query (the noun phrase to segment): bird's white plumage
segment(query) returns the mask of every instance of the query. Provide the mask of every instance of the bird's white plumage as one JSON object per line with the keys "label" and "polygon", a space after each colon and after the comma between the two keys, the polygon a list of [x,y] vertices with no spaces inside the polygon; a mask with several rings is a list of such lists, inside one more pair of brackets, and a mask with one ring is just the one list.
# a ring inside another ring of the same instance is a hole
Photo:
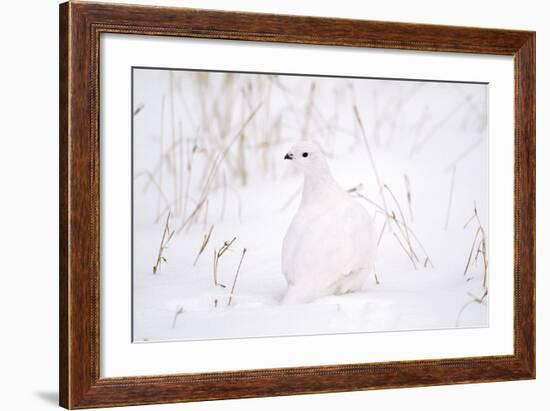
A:
{"label": "bird's white plumage", "polygon": [[367,210],[338,185],[332,176],[320,147],[311,141],[294,145],[286,157],[305,175],[300,206],[290,225],[283,242],[282,253],[282,270],[288,282],[288,287],[283,303],[296,303],[309,302],[319,297],[356,291],[361,288],[367,275],[373,271],[376,252],[376,241],[373,224]]}

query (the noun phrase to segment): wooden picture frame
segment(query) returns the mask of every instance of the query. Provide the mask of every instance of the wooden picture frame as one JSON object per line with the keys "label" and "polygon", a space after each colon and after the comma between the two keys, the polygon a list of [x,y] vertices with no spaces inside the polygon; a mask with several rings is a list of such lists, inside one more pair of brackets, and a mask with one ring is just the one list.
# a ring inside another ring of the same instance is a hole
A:
{"label": "wooden picture frame", "polygon": [[[69,409],[284,395],[528,379],[535,378],[535,32],[337,19],[212,11],[178,8],[70,2],[60,5],[60,334],[60,405]],[[514,355],[324,366],[117,378],[100,378],[99,277],[100,228],[99,211],[99,62],[101,33],[108,33],[257,41],[445,52],[476,53],[513,56],[515,76],[514,285]]]}

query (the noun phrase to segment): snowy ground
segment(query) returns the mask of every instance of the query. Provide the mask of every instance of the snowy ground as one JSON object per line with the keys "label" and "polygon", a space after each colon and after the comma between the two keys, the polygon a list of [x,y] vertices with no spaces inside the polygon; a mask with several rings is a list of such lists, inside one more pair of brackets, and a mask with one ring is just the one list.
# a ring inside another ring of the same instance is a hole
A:
{"label": "snowy ground", "polygon": [[[481,257],[463,274],[477,229],[477,218],[464,227],[473,214],[475,201],[479,220],[487,232],[487,164],[486,89],[484,85],[297,77],[278,77],[141,70],[134,71],[134,203],[133,326],[135,342],[173,340],[250,337],[487,326],[488,317]],[[368,279],[361,293],[323,298],[309,304],[282,306],[278,303],[287,286],[280,269],[282,240],[299,202],[300,176],[294,174],[282,157],[295,140],[314,137],[326,150],[335,179],[346,189],[360,186],[352,194],[372,213],[379,233],[387,219],[357,193],[381,204],[381,199],[358,123],[353,116],[353,105],[358,107],[381,179],[396,196],[399,206],[386,194],[389,209],[405,221],[423,245],[413,244],[418,257],[415,267],[392,232],[385,228],[381,238],[375,276]],[[169,209],[169,228],[175,232],[163,252],[159,270],[153,274]],[[205,202],[188,225],[178,231],[200,203],[208,177],[219,155],[223,158],[215,169]],[[220,286],[214,285],[213,264],[215,250],[236,236],[230,248],[219,260],[217,274]],[[197,263],[193,265],[204,237],[212,229],[212,234]],[[229,306],[229,298],[244,247],[246,251]],[[409,208],[405,175],[409,181],[411,200]],[[258,106],[255,116],[245,122]]]}

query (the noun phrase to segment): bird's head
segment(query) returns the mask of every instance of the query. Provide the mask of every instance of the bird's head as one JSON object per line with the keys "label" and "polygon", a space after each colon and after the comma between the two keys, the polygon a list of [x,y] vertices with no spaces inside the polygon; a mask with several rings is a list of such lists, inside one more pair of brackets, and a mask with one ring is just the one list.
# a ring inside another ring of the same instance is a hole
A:
{"label": "bird's head", "polygon": [[307,175],[317,174],[328,170],[328,166],[324,155],[321,148],[317,143],[309,141],[294,144],[284,157],[285,160],[290,160],[293,165],[300,171]]}

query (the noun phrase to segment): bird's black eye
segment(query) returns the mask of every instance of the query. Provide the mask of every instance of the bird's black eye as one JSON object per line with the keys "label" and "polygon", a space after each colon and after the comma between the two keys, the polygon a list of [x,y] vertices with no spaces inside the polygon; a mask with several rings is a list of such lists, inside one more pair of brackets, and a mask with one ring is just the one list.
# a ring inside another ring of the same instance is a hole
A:
{"label": "bird's black eye", "polygon": [[306,158],[306,156],[307,158],[309,154],[306,152],[305,151],[302,155],[302,157]]}

